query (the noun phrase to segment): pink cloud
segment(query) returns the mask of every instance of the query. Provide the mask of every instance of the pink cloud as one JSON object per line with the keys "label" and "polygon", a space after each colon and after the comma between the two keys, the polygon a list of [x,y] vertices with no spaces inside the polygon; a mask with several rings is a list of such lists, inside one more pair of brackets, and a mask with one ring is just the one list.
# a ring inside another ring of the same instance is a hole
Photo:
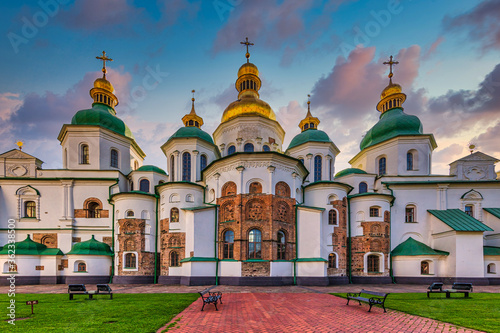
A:
{"label": "pink cloud", "polygon": [[433,42],[429,48],[425,53],[422,58],[426,60],[435,53],[437,49],[445,40],[446,39],[442,36],[440,36]]}
{"label": "pink cloud", "polygon": [[184,14],[191,20],[195,18],[200,9],[201,2],[192,2],[185,0],[159,0],[158,2],[162,16],[160,25],[163,27],[170,26],[174,25]]}

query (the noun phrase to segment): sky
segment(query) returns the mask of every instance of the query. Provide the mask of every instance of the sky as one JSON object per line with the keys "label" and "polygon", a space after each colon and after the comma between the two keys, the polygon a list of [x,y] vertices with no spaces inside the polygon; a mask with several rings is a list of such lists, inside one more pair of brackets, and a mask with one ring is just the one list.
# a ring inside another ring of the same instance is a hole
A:
{"label": "sky", "polygon": [[284,149],[299,131],[298,124],[306,115],[307,95],[311,93],[311,112],[322,121],[319,126],[341,150],[335,165],[337,172],[349,166],[348,161],[357,153],[363,136],[377,121],[380,115],[376,108],[381,92],[388,83],[388,67],[382,64],[392,55],[399,64],[395,66],[393,80],[401,85],[407,97],[404,107],[405,113],[419,116],[425,133],[433,133],[439,147],[433,152],[433,174],[449,174],[449,163],[468,154],[469,142],[482,152],[500,158],[500,19],[500,1],[403,0],[399,1],[337,0],[154,0],[150,1],[116,0],[40,0],[36,1],[2,1],[0,9],[0,153],[15,148],[16,140],[25,142],[22,150],[44,161],[43,169],[62,168],[62,152],[57,137],[63,124],[69,124],[76,111],[92,107],[89,92],[95,79],[101,76],[102,63],[94,58],[104,51],[114,60],[108,64],[108,78],[114,86],[120,103],[116,108],[117,114],[131,129],[139,145],[147,155],[145,162],[166,169],[166,159],[159,147],[182,125],[181,117],[190,111],[192,89],[196,90],[196,111],[204,120],[203,130],[211,134],[219,124],[223,111],[238,96],[234,86],[238,69],[245,61],[245,47],[239,43],[247,38],[256,45],[250,47],[250,61],[258,66],[262,83],[259,97],[270,104],[286,133]]}

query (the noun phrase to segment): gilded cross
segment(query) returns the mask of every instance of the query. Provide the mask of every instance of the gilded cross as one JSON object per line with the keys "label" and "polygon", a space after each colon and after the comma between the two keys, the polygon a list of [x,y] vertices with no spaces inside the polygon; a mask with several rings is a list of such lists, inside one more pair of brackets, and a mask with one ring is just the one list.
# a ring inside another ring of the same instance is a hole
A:
{"label": "gilded cross", "polygon": [[391,54],[390,58],[391,59],[387,62],[382,63],[385,65],[389,65],[390,67],[390,72],[388,76],[390,78],[391,84],[392,82],[393,73],[392,69],[393,65],[399,64],[399,62],[397,61],[393,61],[393,57]]}
{"label": "gilded cross", "polygon": [[96,59],[102,60],[103,62],[103,66],[102,70],[103,74],[103,78],[107,77],[106,76],[107,71],[106,66],[106,61],[112,61],[114,60],[108,57],[107,58],[105,51],[102,51],[102,56],[96,56]]}
{"label": "gilded cross", "polygon": [[250,58],[249,50],[249,46],[253,46],[254,44],[250,42],[249,41],[247,36],[246,39],[244,42],[240,42],[240,44],[246,45],[246,54],[247,62],[249,62],[249,56]]}

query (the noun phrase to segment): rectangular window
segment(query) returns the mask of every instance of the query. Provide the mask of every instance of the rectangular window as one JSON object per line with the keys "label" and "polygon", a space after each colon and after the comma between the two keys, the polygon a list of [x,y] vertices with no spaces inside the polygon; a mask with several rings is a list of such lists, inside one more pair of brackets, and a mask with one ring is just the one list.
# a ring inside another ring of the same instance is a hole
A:
{"label": "rectangular window", "polygon": [[375,207],[371,207],[370,210],[370,217],[379,217],[379,208]]}
{"label": "rectangular window", "polygon": [[465,213],[470,216],[473,217],[474,217],[473,210],[473,205],[466,205],[465,208]]}
{"label": "rectangular window", "polygon": [[415,208],[413,207],[407,207],[406,210],[405,218],[405,222],[409,223],[414,222],[415,222],[415,216],[414,212]]}
{"label": "rectangular window", "polygon": [[374,255],[369,255],[367,259],[368,267],[367,267],[368,272],[375,273],[375,272],[379,272],[379,257]]}

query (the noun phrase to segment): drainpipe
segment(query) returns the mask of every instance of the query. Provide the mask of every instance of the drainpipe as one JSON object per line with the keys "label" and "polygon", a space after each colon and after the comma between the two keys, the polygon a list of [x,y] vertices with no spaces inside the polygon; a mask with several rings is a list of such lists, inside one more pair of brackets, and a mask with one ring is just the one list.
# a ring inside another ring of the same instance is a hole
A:
{"label": "drainpipe", "polygon": [[347,197],[347,201],[348,229],[348,248],[349,252],[348,265],[348,278],[349,284],[352,284],[352,248],[351,227],[351,223],[350,204],[350,200],[348,196]]}
{"label": "drainpipe", "polygon": [[215,205],[214,227],[215,230],[214,235],[214,254],[216,266],[215,279],[215,285],[219,285],[219,277],[218,272],[219,264],[219,260],[217,252],[217,243],[218,229],[217,227],[218,221],[217,217],[218,205]]}
{"label": "drainpipe", "polygon": [[112,247],[113,251],[112,258],[111,272],[110,277],[109,284],[111,284],[113,280],[114,275],[115,259],[115,221],[114,223],[115,217],[115,206],[111,199],[111,188],[118,184],[119,182],[119,178],[116,178],[116,182],[108,187],[108,202],[112,207]]}
{"label": "drainpipe", "polygon": [[395,279],[393,274],[392,261],[391,249],[392,247],[391,243],[392,237],[392,230],[391,232],[392,226],[392,208],[394,204],[395,199],[393,191],[389,186],[387,183],[384,184],[389,191],[390,189],[391,194],[393,197],[390,204],[390,212],[391,220],[389,223],[390,230],[389,237],[389,251],[388,255],[390,256],[389,265],[390,265],[389,270],[390,275],[393,284],[396,284]]}
{"label": "drainpipe", "polygon": [[295,208],[295,245],[296,243],[295,250],[295,258],[293,261],[293,284],[296,285],[297,285],[297,276],[296,267],[298,256],[298,219],[297,217],[298,207],[296,203]]}

